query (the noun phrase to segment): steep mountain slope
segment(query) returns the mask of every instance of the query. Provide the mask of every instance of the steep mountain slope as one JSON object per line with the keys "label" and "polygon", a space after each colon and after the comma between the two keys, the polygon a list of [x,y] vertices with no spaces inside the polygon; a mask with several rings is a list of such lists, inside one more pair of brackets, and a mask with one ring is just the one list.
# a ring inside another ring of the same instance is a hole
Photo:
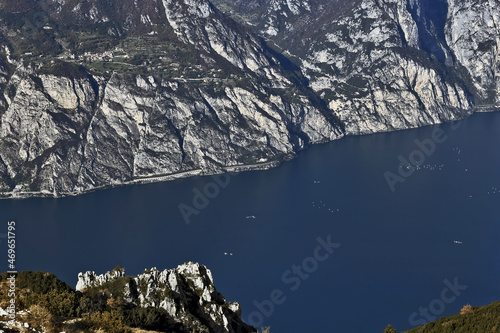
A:
{"label": "steep mountain slope", "polygon": [[[329,1],[321,0],[253,0],[248,1],[242,0],[214,0],[213,2],[222,9],[241,21],[250,23],[254,30],[258,31],[261,35],[276,42],[280,46],[287,49],[291,49],[299,45],[306,46],[312,40],[321,35],[322,26],[328,26],[331,22],[344,16],[348,16],[352,15],[352,11],[361,4],[361,0],[345,1],[347,0],[333,0]],[[296,49],[295,51],[299,53],[307,53],[309,49]]]}
{"label": "steep mountain slope", "polygon": [[[70,195],[118,184],[163,180],[198,174],[211,174],[235,169],[268,168],[290,157],[309,144],[329,141],[348,135],[405,129],[459,119],[477,110],[500,109],[499,85],[500,9],[495,0],[355,0],[285,0],[215,0],[217,4],[256,31],[252,32],[223,14],[207,0],[108,0],[104,1],[56,0],[5,0],[0,5],[0,184],[1,196]],[[268,39],[282,54],[268,46],[256,33]]]}
{"label": "steep mountain slope", "polygon": [[500,107],[498,100],[498,78],[499,34],[497,22],[500,18],[500,8],[495,1],[482,0],[472,1],[385,0],[339,1],[314,0],[300,1],[271,0],[252,2],[252,6],[244,6],[242,1],[216,0],[244,20],[250,21],[258,32],[275,43],[296,61],[310,80],[310,86],[328,102],[330,108],[344,123],[347,134],[360,134],[422,126],[460,118],[478,108],[494,109]]}
{"label": "steep mountain slope", "polygon": [[487,108],[491,105],[500,106],[500,7],[497,1],[491,0],[472,0],[462,1],[450,0],[445,31],[446,41],[458,62],[466,68],[469,73],[478,96],[479,104]]}
{"label": "steep mountain slope", "polygon": [[[45,54],[36,55],[36,50],[27,50],[23,39],[33,39],[34,33],[20,39],[21,31],[7,19],[7,7],[2,8],[4,32],[4,101],[0,121],[0,190],[7,195],[59,195],[75,194],[101,187],[138,181],[168,179],[173,177],[222,172],[228,168],[269,167],[291,156],[297,151],[312,143],[329,141],[342,136],[341,126],[312,92],[302,85],[304,78],[290,62],[270,49],[257,37],[221,14],[207,1],[148,1],[140,3],[131,0],[122,2],[85,2],[85,7],[76,1],[46,2],[39,10],[51,9],[37,33],[58,44],[62,51],[55,55],[65,62]],[[70,54],[89,39],[97,52],[102,52],[106,47],[135,55],[130,63],[93,54],[75,59]],[[70,35],[64,17],[73,17],[69,24],[83,28],[79,36]],[[72,43],[74,38],[83,42]]]}

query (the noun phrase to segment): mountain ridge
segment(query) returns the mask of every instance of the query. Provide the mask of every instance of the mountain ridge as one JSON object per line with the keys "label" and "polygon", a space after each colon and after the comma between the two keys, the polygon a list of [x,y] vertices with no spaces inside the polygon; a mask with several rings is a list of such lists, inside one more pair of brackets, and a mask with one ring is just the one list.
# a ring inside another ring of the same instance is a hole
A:
{"label": "mountain ridge", "polygon": [[[35,51],[25,52],[21,44],[10,47],[17,57],[15,70],[5,89],[15,88],[15,94],[7,100],[0,127],[0,168],[4,181],[0,186],[7,195],[28,196],[32,195],[55,196],[78,194],[105,187],[166,177],[173,178],[184,175],[221,173],[229,168],[261,168],[279,163],[310,143],[329,141],[343,135],[337,121],[307,87],[300,85],[301,75],[281,65],[288,61],[266,47],[259,38],[237,26],[233,29],[231,20],[225,18],[207,2],[207,12],[198,12],[198,2],[187,3],[179,10],[172,1],[163,1],[164,11],[178,13],[165,18],[173,32],[164,42],[161,37],[138,38],[125,36],[120,40],[113,40],[113,30],[103,34],[83,31],[80,37],[95,40],[97,53],[103,44],[114,49],[121,56],[118,62],[111,52],[85,54],[77,59],[67,58],[61,61],[90,68],[89,73],[78,77],[67,77],[66,65],[56,66],[61,60],[52,60],[46,55],[35,61]],[[48,32],[56,37],[64,35],[55,28]],[[155,49],[147,48],[147,41],[156,42]],[[129,74],[136,58],[139,65]],[[35,134],[25,132],[28,125]],[[41,117],[43,123],[30,121]]]}
{"label": "mountain ridge", "polygon": [[[135,276],[128,276],[120,265],[100,276],[90,271],[78,274],[78,282],[75,290],[50,273],[23,271],[16,275],[16,310],[15,323],[9,322],[9,308],[5,306],[5,299],[9,305],[10,301],[7,291],[0,293],[2,304],[0,308],[0,328],[16,332],[28,328],[37,332],[53,332],[58,331],[85,332],[101,330],[109,333],[132,332],[138,329],[150,331],[169,332],[188,332],[199,331],[215,333],[249,333],[258,331],[242,321],[240,305],[236,302],[229,302],[216,290],[210,270],[199,263],[187,262],[175,268],[160,271],[154,267]],[[11,274],[5,273],[0,275],[0,284],[9,284]]]}
{"label": "mountain ridge", "polygon": [[[500,104],[498,97],[498,39],[499,32],[496,23],[499,19],[498,7],[490,1],[467,1],[461,2],[441,0],[434,5],[425,0],[363,0],[354,5],[346,1],[330,2],[318,0],[300,2],[277,0],[260,1],[258,8],[268,8],[267,12],[254,9],[260,15],[239,11],[240,1],[214,0],[226,7],[231,15],[241,20],[253,19],[248,25],[274,43],[301,67],[304,75],[310,80],[310,87],[328,103],[331,111],[340,118],[346,129],[346,134],[363,134],[422,126],[461,118],[476,110],[497,110]],[[292,17],[283,19],[291,26],[285,29],[274,18],[284,14]],[[294,22],[303,19],[310,25],[305,32]],[[314,38],[296,38],[297,34],[314,32]],[[306,14],[292,9],[297,5],[310,8]],[[489,41],[480,48],[474,43],[475,38]],[[465,25],[456,24],[457,18],[463,23],[468,20],[475,21]],[[346,11],[335,7],[353,5]],[[458,38],[463,41],[459,46],[454,42]],[[324,20],[325,15],[330,16],[332,20]],[[474,78],[479,75],[481,82]],[[286,9],[279,12],[276,8]]]}
{"label": "mountain ridge", "polygon": [[[458,120],[474,112],[500,109],[500,67],[499,60],[500,10],[490,4],[492,0],[441,1],[434,11],[426,0],[301,1],[264,0],[247,3],[214,1],[231,9],[238,20],[253,19],[245,28],[225,15],[207,0],[148,0],[140,4],[134,1],[66,1],[44,0],[37,2],[23,1],[24,12],[14,12],[14,1],[8,0],[0,8],[0,149],[0,191],[2,197],[48,196],[56,197],[79,194],[113,186],[240,170],[269,168],[293,157],[300,150],[312,144],[331,141],[345,136],[398,130]],[[277,29],[277,34],[265,34],[270,28]],[[72,31],[70,26],[82,28]]]}

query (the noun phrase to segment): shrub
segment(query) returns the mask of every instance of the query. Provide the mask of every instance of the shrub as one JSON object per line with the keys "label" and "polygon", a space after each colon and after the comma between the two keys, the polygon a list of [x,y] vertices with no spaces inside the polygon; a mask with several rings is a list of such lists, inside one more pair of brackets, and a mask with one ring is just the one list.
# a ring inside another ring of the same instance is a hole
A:
{"label": "shrub", "polygon": [[[16,286],[20,289],[28,289],[34,293],[45,294],[54,291],[60,292],[67,291],[72,291],[71,287],[62,281],[57,278],[54,274],[41,272],[22,271],[17,275],[16,280]],[[7,273],[5,273],[0,276],[0,281],[7,280]]]}
{"label": "shrub", "polygon": [[93,313],[87,317],[93,327],[104,330],[105,332],[112,333],[127,333],[131,330],[127,328],[123,322],[123,318],[121,314],[116,311],[106,311],[102,313]]}
{"label": "shrub", "polygon": [[82,316],[85,314],[89,314],[97,312],[102,312],[106,310],[107,306],[107,297],[102,294],[97,294],[93,296],[90,296],[86,294],[80,298],[79,304],[76,310],[77,316]]}
{"label": "shrub", "polygon": [[391,324],[390,324],[384,329],[383,333],[397,333],[397,330],[393,328]]}
{"label": "shrub", "polygon": [[39,331],[43,331],[48,333],[59,332],[58,327],[54,319],[54,317],[50,311],[44,307],[39,305],[32,305],[29,310],[27,321],[30,325],[32,327]]}
{"label": "shrub", "polygon": [[465,305],[464,305],[460,312],[461,315],[465,315],[469,313],[473,313],[473,310],[471,305],[469,304]]}
{"label": "shrub", "polygon": [[175,331],[175,323],[168,315],[164,309],[150,308],[142,308],[136,307],[124,313],[124,320],[125,324],[131,327],[136,327],[149,330],[171,331]]}
{"label": "shrub", "polygon": [[29,307],[37,305],[43,307],[53,315],[56,316],[69,317],[73,317],[77,315],[76,310],[79,304],[79,296],[75,292],[67,291],[59,292],[54,291],[44,294],[39,294],[31,292],[24,295],[21,299],[23,304],[27,307]]}
{"label": "shrub", "polygon": [[111,298],[107,299],[107,304],[110,308],[115,309],[120,309],[124,308],[127,304],[121,297],[116,297],[118,298]]}

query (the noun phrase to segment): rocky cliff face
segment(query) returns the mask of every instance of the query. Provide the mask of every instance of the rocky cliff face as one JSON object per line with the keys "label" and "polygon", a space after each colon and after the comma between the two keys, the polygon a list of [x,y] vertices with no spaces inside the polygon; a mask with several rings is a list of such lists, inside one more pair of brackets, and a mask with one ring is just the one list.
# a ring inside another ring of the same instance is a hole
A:
{"label": "rocky cliff face", "polygon": [[[420,0],[306,0],[214,1],[240,20],[249,22],[255,33],[228,18],[207,0],[87,1],[42,1],[32,4],[8,0],[0,9],[1,38],[0,73],[0,190],[4,196],[44,195],[51,196],[73,195],[108,186],[138,182],[164,180],[197,174],[211,174],[239,168],[266,168],[290,157],[309,144],[329,141],[348,135],[405,129],[459,119],[477,110],[492,110],[500,107],[499,84],[500,9],[493,0],[440,1]],[[82,60],[68,55],[84,52],[87,44],[100,51],[115,47],[135,55],[133,60]],[[21,19],[36,17],[37,11],[47,13],[35,33],[27,34],[25,26],[15,25]],[[74,65],[83,64],[86,70],[47,70],[59,58]],[[283,55],[268,47],[256,33],[265,37],[283,51]],[[50,48],[45,54],[28,46],[43,40],[39,48]],[[68,32],[76,29],[83,32],[78,36]]]}
{"label": "rocky cliff face", "polygon": [[346,129],[346,134],[361,134],[423,126],[461,118],[478,108],[498,109],[498,31],[499,7],[488,0],[476,1],[379,0],[365,0],[356,2],[311,0],[300,2],[273,0],[257,2],[252,8],[253,12],[238,13],[242,5],[238,0],[231,8],[229,1],[217,0],[251,22],[260,33],[278,45],[301,66],[303,72],[310,80],[310,87],[329,103],[330,109],[340,118]]}
{"label": "rocky cliff face", "polygon": [[126,303],[145,308],[156,308],[163,309],[179,324],[186,330],[194,330],[198,331],[239,333],[248,332],[256,332],[256,330],[241,321],[241,310],[238,303],[228,303],[221,294],[216,291],[211,273],[207,268],[195,263],[189,262],[174,269],[159,271],[155,267],[135,277],[127,278],[123,270],[117,270],[97,276],[94,272],[79,273],[76,290],[81,290],[101,287],[107,283],[115,281],[123,280],[123,289],[118,291],[119,295],[111,295],[111,297],[121,297]]}
{"label": "rocky cliff face", "polygon": [[157,80],[152,77],[115,75],[108,80],[92,77],[77,79],[46,75],[36,76],[19,70],[12,76],[10,85],[15,86],[16,92],[8,101],[9,105],[2,115],[0,126],[0,163],[4,176],[2,190],[9,193],[11,184],[18,186],[16,190],[57,196],[67,194],[75,194],[101,187],[186,172],[202,174],[222,172],[230,167],[276,162],[303,148],[306,144],[333,140],[341,135],[339,128],[303,96],[297,96],[299,102],[290,103],[278,94],[269,94],[239,87],[226,87],[216,93],[209,87],[194,87],[183,81]]}
{"label": "rocky cliff face", "polygon": [[313,51],[302,60],[305,74],[311,78],[310,86],[327,100],[332,111],[339,116],[349,134],[360,134],[416,127],[461,118],[471,110],[473,104],[472,98],[466,88],[464,80],[459,76],[455,79],[445,76],[438,60],[431,59],[426,52],[419,48],[410,48],[411,43],[415,46],[424,45],[416,31],[419,31],[418,24],[412,18],[412,14],[399,2],[382,2],[364,1],[361,6],[355,9],[352,16],[340,18],[335,23],[335,29],[325,35],[323,40],[311,42]]}
{"label": "rocky cliff face", "polygon": [[[141,17],[164,36],[156,41],[162,44],[164,55],[173,57],[183,47],[188,48],[195,64],[185,64],[201,73],[193,77],[162,75],[167,69],[156,69],[156,75],[127,74],[116,71],[102,76],[79,71],[78,75],[42,74],[45,64],[26,66],[25,62],[4,57],[4,65],[11,71],[4,74],[4,103],[0,121],[0,190],[7,195],[46,195],[57,196],[81,193],[98,188],[126,183],[168,179],[195,174],[212,174],[235,168],[268,167],[288,158],[309,144],[333,140],[342,136],[341,126],[314,94],[299,83],[305,79],[293,71],[293,66],[261,42],[258,37],[226,18],[207,1],[165,1],[156,3],[156,17],[143,12],[131,17],[129,27],[119,26],[109,30],[109,35],[121,34],[122,38],[137,39],[126,34],[145,30],[136,17]],[[109,20],[108,12],[96,3],[92,15],[75,15],[83,8],[76,2],[60,2],[61,8],[55,10],[55,20],[72,6],[76,26]],[[6,44],[5,53],[15,48]]]}
{"label": "rocky cliff face", "polygon": [[479,106],[488,110],[493,106],[500,107],[500,9],[498,3],[492,0],[488,1],[460,1],[450,0],[445,31],[447,43],[459,63],[465,67],[470,74],[471,79],[479,97]]}

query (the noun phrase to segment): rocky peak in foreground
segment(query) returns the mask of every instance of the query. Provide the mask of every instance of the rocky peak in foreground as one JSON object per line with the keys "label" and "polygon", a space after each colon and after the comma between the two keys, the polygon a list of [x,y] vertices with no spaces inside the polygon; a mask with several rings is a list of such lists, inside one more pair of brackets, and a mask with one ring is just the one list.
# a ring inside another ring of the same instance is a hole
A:
{"label": "rocky peak in foreground", "polygon": [[[26,331],[46,333],[57,332],[77,332],[102,331],[110,333],[124,333],[138,330],[156,332],[164,332],[251,333],[258,331],[242,321],[240,304],[228,301],[216,290],[210,270],[198,263],[188,262],[172,269],[160,271],[154,267],[136,276],[126,276],[123,268],[119,267],[98,276],[95,272],[87,272],[78,274],[78,282],[75,290],[50,273],[22,271],[16,276],[16,317],[9,324],[9,307],[0,308],[0,329],[13,328],[10,332]],[[0,285],[8,285],[11,274],[0,274]],[[3,292],[0,296],[0,303],[10,305],[10,300],[8,294]]]}
{"label": "rocky peak in foreground", "polygon": [[256,331],[241,320],[241,312],[240,305],[236,302],[227,302],[223,296],[216,291],[210,270],[197,263],[188,262],[173,269],[160,271],[154,267],[134,277],[126,277],[124,269],[117,269],[98,276],[93,272],[79,273],[76,288],[77,292],[95,288],[101,289],[111,285],[115,286],[110,296],[115,299],[122,299],[125,303],[144,308],[150,308],[163,309],[176,322],[187,328],[201,331],[239,333]]}

